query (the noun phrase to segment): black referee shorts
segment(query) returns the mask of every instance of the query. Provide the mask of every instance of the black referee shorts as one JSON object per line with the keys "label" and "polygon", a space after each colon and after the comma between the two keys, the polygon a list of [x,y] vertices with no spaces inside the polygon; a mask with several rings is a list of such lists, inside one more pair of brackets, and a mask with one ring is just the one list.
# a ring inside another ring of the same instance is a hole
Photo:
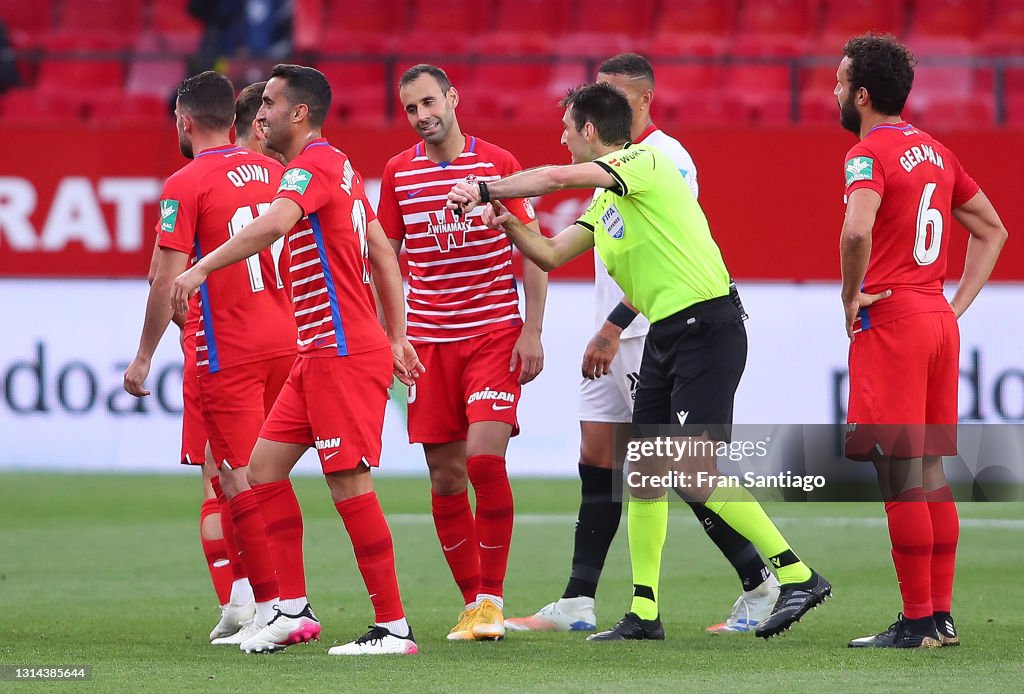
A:
{"label": "black referee shorts", "polygon": [[741,316],[734,302],[727,296],[699,303],[652,325],[646,338],[633,411],[634,436],[645,437],[668,434],[697,437],[706,431],[712,440],[730,442],[735,392],[745,367],[747,351],[747,337]]}

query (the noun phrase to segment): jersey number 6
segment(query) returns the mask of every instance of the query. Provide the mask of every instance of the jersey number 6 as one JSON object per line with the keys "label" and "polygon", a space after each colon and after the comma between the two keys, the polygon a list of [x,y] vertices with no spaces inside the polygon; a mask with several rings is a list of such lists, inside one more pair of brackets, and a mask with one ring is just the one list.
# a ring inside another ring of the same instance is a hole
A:
{"label": "jersey number 6", "polygon": [[[930,207],[931,199],[938,184],[930,182],[925,184],[919,204],[916,226],[916,234],[914,250],[915,261],[921,266],[926,266],[936,262],[941,250],[941,239],[943,231],[943,219],[939,210]],[[931,229],[930,244],[929,242],[929,225]]]}

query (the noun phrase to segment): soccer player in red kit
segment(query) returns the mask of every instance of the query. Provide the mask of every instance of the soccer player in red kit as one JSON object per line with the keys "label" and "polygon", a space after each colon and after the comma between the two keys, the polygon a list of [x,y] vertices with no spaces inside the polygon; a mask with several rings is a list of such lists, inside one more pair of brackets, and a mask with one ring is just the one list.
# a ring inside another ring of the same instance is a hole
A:
{"label": "soccer player in red kit", "polygon": [[[504,459],[510,436],[518,432],[517,411],[522,387],[539,373],[544,362],[540,340],[547,276],[527,259],[524,264],[527,317],[523,324],[512,266],[512,246],[504,235],[481,224],[478,210],[466,217],[457,217],[445,206],[447,190],[468,175],[486,182],[521,170],[513,155],[492,144],[462,133],[455,112],[459,97],[444,71],[433,65],[415,65],[400,78],[399,95],[409,121],[423,141],[390,159],[383,174],[378,216],[397,256],[404,241],[409,258],[408,333],[429,370],[408,392],[409,441],[423,443],[431,480],[433,517],[442,548],[466,606],[448,637],[452,640],[499,639],[504,636],[503,587],[512,532],[514,507]],[[508,208],[535,231],[539,229],[529,200],[511,200]],[[474,486],[477,507],[475,518],[466,492],[469,482]]]}
{"label": "soccer player in red kit", "polygon": [[[194,352],[190,356],[197,368],[201,409],[226,509],[230,517],[238,555],[249,580],[255,600],[255,620],[232,635],[237,639],[271,617],[278,595],[277,581],[255,495],[249,487],[245,467],[268,410],[283,385],[295,356],[295,332],[290,303],[277,267],[280,247],[248,257],[246,261],[204,284],[200,297]],[[230,132],[234,119],[234,88],[226,77],[211,71],[186,79],[178,90],[176,113],[180,150],[194,160],[166,180],[160,202],[160,257],[157,275],[151,290],[138,354],[125,377],[126,388],[138,396],[147,394],[141,385],[148,373],[151,356],[173,313],[167,297],[172,279],[186,268],[189,257],[200,258],[228,240],[269,206],[283,169],[278,162],[230,143]]]}
{"label": "soccer player in red kit", "polygon": [[[367,201],[361,179],[346,156],[320,135],[330,105],[331,89],[322,72],[298,65],[277,65],[271,73],[257,120],[263,124],[268,146],[284,155],[289,164],[270,208],[243,231],[178,277],[172,290],[172,303],[180,308],[207,277],[268,246],[287,233],[295,321],[298,327],[299,355],[253,450],[248,475],[258,497],[279,582],[281,599],[276,617],[240,647],[247,652],[275,651],[319,635],[320,626],[307,601],[302,552],[302,516],[288,474],[308,447],[315,446],[336,507],[352,540],[355,557],[375,611],[375,626],[351,643],[329,649],[331,655],[412,654],[418,651],[402,607],[395,570],[392,538],[373,488],[370,469],[379,465],[384,410],[393,373],[410,385],[422,367],[406,337],[402,282],[398,264]],[[387,328],[387,336],[378,321],[371,285],[371,265]]]}
{"label": "soccer player in red kit", "polygon": [[[894,562],[904,607],[895,623],[884,633],[852,640],[849,647],[926,648],[960,643],[950,612],[959,525],[957,511],[942,468],[942,455],[955,455],[959,356],[958,318],[969,307],[989,277],[1007,235],[995,209],[950,149],[900,117],[914,78],[913,57],[893,37],[868,34],[849,40],[837,72],[837,94],[843,126],[861,139],[845,156],[846,212],[841,239],[842,293],[849,343],[850,386],[846,456],[874,462],[885,504]],[[965,270],[953,298],[948,303],[942,292],[953,218],[969,231]]]}
{"label": "soccer player in red kit", "polygon": [[[200,509],[200,540],[208,571],[212,581],[221,611],[221,619],[209,635],[211,641],[226,637],[238,632],[244,622],[251,618],[254,608],[252,592],[240,560],[230,561],[229,557],[237,555],[229,514],[221,511],[221,496],[216,467],[208,450],[207,437],[199,399],[198,368],[195,363],[195,343],[199,311],[197,295],[189,306],[188,317],[175,313],[172,320],[181,330],[181,344],[184,356],[182,383],[183,408],[180,463],[200,468],[202,476],[203,500]],[[159,273],[160,250],[158,221],[156,229],[156,238],[147,279],[152,286]],[[138,362],[125,372],[125,388],[131,393],[139,366]],[[215,493],[214,484],[219,488]]]}

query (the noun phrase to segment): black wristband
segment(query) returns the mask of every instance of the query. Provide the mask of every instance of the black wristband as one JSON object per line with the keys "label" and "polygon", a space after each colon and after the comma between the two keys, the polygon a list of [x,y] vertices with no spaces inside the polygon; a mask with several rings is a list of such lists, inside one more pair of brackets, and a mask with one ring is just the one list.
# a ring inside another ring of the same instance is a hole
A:
{"label": "black wristband", "polygon": [[637,312],[632,309],[620,301],[607,317],[608,321],[624,330],[630,325],[637,316]]}
{"label": "black wristband", "polygon": [[491,202],[491,198],[489,192],[486,182],[482,181],[478,181],[478,187],[481,200],[482,203],[487,203]]}

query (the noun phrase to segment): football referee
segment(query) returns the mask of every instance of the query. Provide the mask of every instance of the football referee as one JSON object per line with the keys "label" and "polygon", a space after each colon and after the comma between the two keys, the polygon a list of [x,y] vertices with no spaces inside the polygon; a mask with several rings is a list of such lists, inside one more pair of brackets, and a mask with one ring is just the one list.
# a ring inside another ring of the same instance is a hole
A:
{"label": "football referee", "polygon": [[[631,111],[626,95],[611,85],[599,83],[578,88],[565,97],[562,142],[571,153],[573,165],[539,167],[488,183],[471,180],[460,182],[448,193],[449,205],[465,212],[485,203],[483,222],[503,230],[523,253],[547,272],[594,247],[627,298],[652,324],[645,343],[633,415],[634,433],[649,437],[664,425],[689,440],[675,440],[692,453],[678,461],[676,470],[697,480],[697,471],[718,475],[714,447],[693,444],[730,440],[735,392],[746,363],[747,339],[740,312],[729,296],[729,275],[701,208],[670,159],[654,147],[630,143]],[[693,500],[702,503],[750,541],[769,559],[777,572],[782,591],[771,615],[754,632],[766,638],[784,631],[831,594],[830,583],[800,560],[751,494],[743,487],[703,485],[689,487]],[[661,554],[666,534],[668,507],[664,489],[643,483],[666,470],[664,458],[635,462],[629,477],[628,533],[634,588],[631,610],[610,630],[594,634],[589,640],[664,639],[657,601]],[[551,239],[530,232],[496,200],[541,195],[565,188],[604,188],[579,220]],[[632,307],[622,303],[617,310],[625,322],[633,313]]]}

